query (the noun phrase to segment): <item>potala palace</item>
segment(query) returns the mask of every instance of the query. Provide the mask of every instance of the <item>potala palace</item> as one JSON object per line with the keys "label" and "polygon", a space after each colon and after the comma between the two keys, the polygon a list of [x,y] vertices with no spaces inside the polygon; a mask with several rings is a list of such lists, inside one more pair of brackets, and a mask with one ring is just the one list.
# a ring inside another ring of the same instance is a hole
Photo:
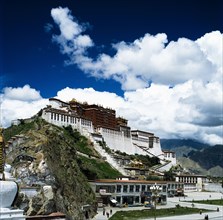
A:
{"label": "potala palace", "polygon": [[[93,104],[89,105],[88,103],[80,103],[74,99],[69,102],[64,102],[55,98],[49,98],[49,105],[42,110],[42,118],[48,122],[58,126],[67,126],[71,125],[73,129],[77,129],[81,134],[91,139],[95,147],[99,147],[97,143],[101,141],[106,143],[106,146],[115,151],[119,150],[120,152],[124,152],[128,154],[135,154],[148,155],[151,157],[158,157],[162,165],[159,167],[158,171],[162,171],[169,170],[172,166],[176,165],[176,158],[174,152],[162,150],[161,147],[159,137],[157,137],[152,133],[145,131],[135,130],[131,130],[126,119],[120,117],[116,117],[116,112],[112,109]],[[117,168],[115,165],[117,163],[109,154],[104,154],[110,164]],[[97,150],[102,152],[102,148]]]}

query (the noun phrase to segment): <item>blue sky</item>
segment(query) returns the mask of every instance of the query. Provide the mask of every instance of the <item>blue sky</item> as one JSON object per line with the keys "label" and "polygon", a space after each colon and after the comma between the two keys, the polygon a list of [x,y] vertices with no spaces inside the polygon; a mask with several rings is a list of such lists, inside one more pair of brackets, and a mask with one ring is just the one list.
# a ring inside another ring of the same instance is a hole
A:
{"label": "blue sky", "polygon": [[119,115],[128,119],[130,125],[134,128],[153,132],[162,138],[193,138],[209,143],[222,143],[222,29],[222,13],[223,2],[219,0],[206,1],[146,0],[130,1],[124,0],[120,1],[60,0],[19,1],[1,0],[1,39],[0,79],[2,106],[1,119],[3,126],[9,126],[11,119],[28,117],[47,104],[47,99],[51,97],[57,97],[66,101],[74,97],[78,100],[92,102],[114,108]]}

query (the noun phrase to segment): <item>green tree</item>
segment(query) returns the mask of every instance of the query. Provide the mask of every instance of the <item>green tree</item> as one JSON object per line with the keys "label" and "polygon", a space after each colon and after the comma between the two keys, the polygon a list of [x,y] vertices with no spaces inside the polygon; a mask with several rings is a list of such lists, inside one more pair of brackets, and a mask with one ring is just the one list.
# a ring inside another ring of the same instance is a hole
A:
{"label": "green tree", "polygon": [[165,171],[164,174],[164,180],[167,181],[174,181],[175,180],[175,176],[173,172],[170,170],[169,171]]}

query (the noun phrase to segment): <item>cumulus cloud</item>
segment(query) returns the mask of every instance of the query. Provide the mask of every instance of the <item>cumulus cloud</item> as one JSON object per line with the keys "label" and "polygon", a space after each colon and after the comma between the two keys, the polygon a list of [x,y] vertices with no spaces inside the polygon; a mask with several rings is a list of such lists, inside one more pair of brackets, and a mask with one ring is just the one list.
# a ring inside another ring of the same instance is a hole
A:
{"label": "cumulus cloud", "polygon": [[30,86],[29,85],[25,85],[25,86],[21,88],[21,87],[16,88],[8,87],[7,87],[3,89],[4,97],[7,99],[23,101],[30,101],[39,100],[41,98],[40,93],[40,92],[35,90],[35,89],[30,88]]}
{"label": "cumulus cloud", "polygon": [[[86,49],[94,45],[91,39],[88,35],[83,35],[82,32],[84,31],[84,27],[80,25],[76,22],[75,23],[74,18],[71,14],[69,9],[67,8],[63,8],[59,7],[51,10],[51,15],[53,18],[55,22],[59,27],[60,31],[60,35],[54,35],[53,37],[53,41],[57,42],[60,46],[61,52],[68,55],[72,57],[77,57],[85,53]],[[74,59],[73,62],[77,62]]]}
{"label": "cumulus cloud", "polygon": [[207,58],[209,60],[215,65],[218,67],[222,67],[222,59],[223,55],[222,50],[223,43],[222,34],[219,32],[221,31],[213,31],[213,32],[205,34],[205,35],[198,39],[197,40],[196,42]]}
{"label": "cumulus cloud", "polygon": [[166,33],[160,33],[153,35],[148,33],[140,38],[128,43],[123,41],[111,45],[115,52],[113,56],[101,52],[95,59],[87,55],[87,48],[94,46],[93,40],[87,35],[82,34],[85,30],[82,25],[77,22],[68,8],[58,8],[52,10],[51,14],[55,22],[59,25],[60,31],[60,35],[54,35],[53,38],[59,45],[62,53],[67,55],[68,59],[65,63],[77,65],[83,72],[96,78],[111,79],[118,81],[121,85],[124,91],[124,97],[119,97],[115,94],[98,92],[92,89],[73,89],[67,88],[58,92],[58,98],[62,99],[73,96],[79,100],[102,104],[116,109],[118,114],[128,119],[130,126],[136,129],[149,130],[157,134],[162,137],[185,138],[191,138],[210,143],[222,143],[223,108],[222,91],[222,49],[223,35],[219,31],[215,31],[208,33],[194,41],[186,38],[180,38],[176,41],[168,41]]}
{"label": "cumulus cloud", "polygon": [[30,85],[25,85],[24,87],[20,87],[16,88],[8,87],[4,88],[1,94],[0,93],[1,99],[1,114],[0,123],[3,127],[7,127],[10,126],[12,120],[28,118],[36,114],[41,108],[45,107],[48,103],[48,99],[43,99],[41,96],[39,91],[37,91],[29,86]]}
{"label": "cumulus cloud", "polygon": [[[62,53],[68,55],[69,59],[66,63],[73,64],[77,64],[80,69],[94,77],[108,79],[113,79],[120,82],[123,90],[133,90],[148,87],[151,81],[155,83],[169,85],[174,85],[185,82],[191,79],[198,80],[202,79],[203,82],[208,82],[218,75],[218,69],[222,64],[222,34],[218,31],[209,33],[200,38],[195,41],[185,38],[180,38],[176,41],[168,41],[166,33],[161,33],[154,36],[147,33],[142,37],[130,43],[122,42],[111,45],[116,53],[112,56],[105,54],[99,54],[96,60],[86,55],[86,49],[94,45],[90,37],[82,34],[83,30],[82,26],[75,21],[68,8],[55,8],[51,13],[54,20],[59,26],[61,34],[53,37],[60,46]],[[80,37],[82,43],[78,43]]]}
{"label": "cumulus cloud", "polygon": [[103,105],[104,107],[108,107],[114,109],[118,108],[118,106],[120,106],[124,105],[124,101],[122,97],[119,96],[114,93],[106,92],[102,92],[96,91],[92,88],[79,89],[81,88],[75,89],[67,87],[57,92],[57,94],[56,98],[60,99],[66,102],[67,102],[73,99],[74,98],[79,101],[82,102],[86,102],[89,104],[94,104]]}

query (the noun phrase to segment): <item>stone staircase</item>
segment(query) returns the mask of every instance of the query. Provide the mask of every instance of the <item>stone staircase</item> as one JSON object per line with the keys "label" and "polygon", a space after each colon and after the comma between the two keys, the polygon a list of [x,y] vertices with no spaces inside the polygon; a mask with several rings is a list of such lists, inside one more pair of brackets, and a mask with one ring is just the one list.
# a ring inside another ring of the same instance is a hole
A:
{"label": "stone staircase", "polygon": [[105,151],[102,147],[102,146],[98,145],[100,144],[96,142],[92,136],[91,133],[90,133],[86,130],[82,129],[82,131],[80,131],[80,133],[89,139],[90,139],[90,140],[94,145],[95,150],[99,153],[99,155],[107,161],[113,168],[117,170],[123,175],[128,175],[125,169],[117,163],[117,162],[113,157],[113,156]]}
{"label": "stone staircase", "polygon": [[161,172],[161,173],[165,171],[165,170],[169,170],[172,165],[171,166],[171,161],[165,161],[165,163],[156,165],[152,167],[151,166],[151,170],[155,171],[156,172]]}
{"label": "stone staircase", "polygon": [[[156,172],[161,173],[165,171],[170,169],[172,165],[171,162],[172,161],[166,161],[165,159],[161,159],[160,157],[161,164],[156,165],[151,168],[151,170]],[[138,147],[144,151],[149,155],[153,157],[156,157],[156,155],[152,154],[149,150],[136,144],[133,144]]]}

